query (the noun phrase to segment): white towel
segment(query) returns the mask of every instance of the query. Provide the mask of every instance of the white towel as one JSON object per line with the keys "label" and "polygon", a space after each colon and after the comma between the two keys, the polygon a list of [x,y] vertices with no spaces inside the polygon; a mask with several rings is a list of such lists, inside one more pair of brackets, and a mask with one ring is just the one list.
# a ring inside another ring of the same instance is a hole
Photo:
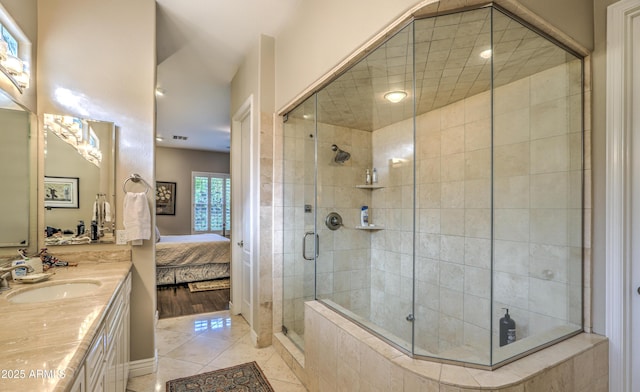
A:
{"label": "white towel", "polygon": [[93,218],[100,226],[106,222],[111,222],[111,213],[110,204],[103,200],[97,200],[93,205]]}
{"label": "white towel", "polygon": [[123,222],[128,241],[142,240],[146,240],[150,239],[151,233],[151,220],[146,193],[137,193],[127,192],[124,197],[123,218]]}
{"label": "white towel", "polygon": [[111,222],[111,212],[110,203],[108,202],[104,202],[104,206],[105,216],[104,215],[105,222]]}

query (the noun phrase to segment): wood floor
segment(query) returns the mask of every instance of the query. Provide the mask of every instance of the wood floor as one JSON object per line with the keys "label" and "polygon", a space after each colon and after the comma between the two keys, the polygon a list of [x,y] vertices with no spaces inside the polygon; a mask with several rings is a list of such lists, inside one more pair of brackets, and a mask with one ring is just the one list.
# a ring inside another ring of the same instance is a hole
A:
{"label": "wood floor", "polygon": [[191,293],[186,283],[181,285],[158,286],[157,291],[157,306],[160,319],[187,315],[225,310],[229,310],[230,293],[230,289],[204,291]]}

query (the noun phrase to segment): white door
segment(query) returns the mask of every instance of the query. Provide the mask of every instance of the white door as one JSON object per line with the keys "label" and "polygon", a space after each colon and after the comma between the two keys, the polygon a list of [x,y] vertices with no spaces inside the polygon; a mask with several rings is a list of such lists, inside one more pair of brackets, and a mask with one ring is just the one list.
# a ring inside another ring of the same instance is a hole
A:
{"label": "white door", "polygon": [[[640,38],[640,16],[633,18],[630,28],[632,31],[631,36],[636,38],[632,40],[633,50],[631,69],[632,101],[633,108],[630,113],[631,119],[632,142],[633,150],[630,155],[633,161],[632,172],[633,184],[632,193],[632,215],[633,219],[631,244],[632,248],[631,285],[631,338],[632,350],[630,354],[631,362],[630,366],[631,382],[631,391],[640,391],[640,71]],[[636,3],[640,7],[640,2]],[[636,11],[640,13],[640,8]]]}
{"label": "white door", "polygon": [[242,208],[242,239],[239,244],[242,248],[242,275],[241,313],[247,322],[252,326],[252,291],[253,287],[252,276],[252,256],[251,251],[252,247],[251,202],[251,185],[250,180],[251,170],[251,117],[248,113],[241,121],[241,179],[242,188],[241,192]]}

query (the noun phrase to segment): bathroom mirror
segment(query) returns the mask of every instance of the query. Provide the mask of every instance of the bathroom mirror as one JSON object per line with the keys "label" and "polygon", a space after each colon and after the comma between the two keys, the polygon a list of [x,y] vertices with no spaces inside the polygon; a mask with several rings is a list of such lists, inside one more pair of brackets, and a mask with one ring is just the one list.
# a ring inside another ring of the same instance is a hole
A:
{"label": "bathroom mirror", "polygon": [[44,114],[45,145],[44,152],[44,206],[45,210],[44,229],[45,245],[65,245],[114,243],[115,213],[114,207],[115,193],[115,127],[112,122],[91,120],[62,115]]}
{"label": "bathroom mirror", "polygon": [[0,178],[2,182],[2,192],[0,192],[0,240],[0,247],[25,247],[29,245],[30,197],[30,169],[29,142],[30,144],[32,114],[21,106],[17,104],[0,91]]}

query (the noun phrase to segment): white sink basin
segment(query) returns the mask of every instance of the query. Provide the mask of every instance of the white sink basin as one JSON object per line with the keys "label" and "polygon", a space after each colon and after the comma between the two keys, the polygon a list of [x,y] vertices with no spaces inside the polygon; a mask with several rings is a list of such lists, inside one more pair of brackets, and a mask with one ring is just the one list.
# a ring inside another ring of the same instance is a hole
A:
{"label": "white sink basin", "polygon": [[49,302],[55,300],[75,298],[87,295],[100,287],[100,282],[96,281],[61,281],[43,286],[17,290],[7,296],[8,301],[14,303],[28,303]]}

